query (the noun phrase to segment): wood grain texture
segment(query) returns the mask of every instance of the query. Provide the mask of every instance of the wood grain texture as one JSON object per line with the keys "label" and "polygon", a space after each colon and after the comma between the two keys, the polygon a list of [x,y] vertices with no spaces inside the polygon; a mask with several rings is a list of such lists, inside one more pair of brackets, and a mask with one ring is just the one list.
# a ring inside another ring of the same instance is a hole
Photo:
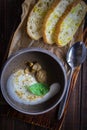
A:
{"label": "wood grain texture", "polygon": [[20,21],[20,17],[22,9],[21,11],[21,2],[22,4],[23,0],[6,0],[8,1],[4,0],[0,0],[0,66],[1,68],[1,64],[2,62],[4,57],[3,57],[7,50],[8,47],[9,49],[9,46],[8,45],[13,32],[14,32],[18,25]]}
{"label": "wood grain texture", "polygon": [[[63,125],[61,129],[62,130],[86,130],[87,128],[87,104],[86,100],[87,96],[87,58],[85,62],[86,63],[84,63],[80,72],[79,75],[77,82],[74,89],[73,89],[68,106],[66,115],[64,119]],[[31,116],[30,121],[32,124],[33,125],[29,124],[29,120],[28,116],[26,117],[18,112],[12,109],[4,100],[2,95],[0,93],[0,130],[17,130],[21,129],[26,130],[48,130],[47,126],[48,128],[49,123],[50,123],[50,127],[51,129],[54,124],[54,126],[53,130],[58,130],[58,128],[55,128],[55,122],[57,123],[58,121],[56,120],[57,118],[57,108],[55,108],[56,110],[56,116],[55,121],[54,122],[53,117],[55,115],[50,115],[52,113],[49,113],[51,120],[52,120],[52,124],[49,122],[48,117],[49,116],[45,114],[43,119],[43,116],[42,115],[39,119],[38,115],[35,119],[32,117]],[[0,25],[0,29],[1,27],[0,34],[0,66],[1,64],[3,59],[11,36],[17,27],[20,21],[21,7],[21,2],[22,4],[23,0],[2,0],[0,2],[0,20],[1,18]],[[46,127],[45,128],[40,126],[37,126],[38,125],[37,123],[41,121],[40,118],[43,120],[43,127],[46,122]],[[35,120],[36,123],[36,127],[34,124],[35,124],[32,120]],[[20,119],[22,120],[19,120]]]}
{"label": "wood grain texture", "polygon": [[0,116],[0,129],[3,130],[14,130],[14,121],[11,119],[10,119],[3,117],[1,118]]}
{"label": "wood grain texture", "polygon": [[80,103],[81,89],[81,71],[80,71],[78,79],[74,89],[72,91],[70,100],[68,104],[67,112],[65,118],[63,126],[61,130],[69,130],[67,129],[72,130],[80,130]]}
{"label": "wood grain texture", "polygon": [[[87,128],[87,59],[86,57],[86,62],[83,64],[82,69],[82,83],[81,81],[82,86],[81,93],[82,91],[81,96],[81,105],[80,103],[81,107],[81,130],[86,130]],[[86,68],[86,69],[85,70],[85,68]]]}

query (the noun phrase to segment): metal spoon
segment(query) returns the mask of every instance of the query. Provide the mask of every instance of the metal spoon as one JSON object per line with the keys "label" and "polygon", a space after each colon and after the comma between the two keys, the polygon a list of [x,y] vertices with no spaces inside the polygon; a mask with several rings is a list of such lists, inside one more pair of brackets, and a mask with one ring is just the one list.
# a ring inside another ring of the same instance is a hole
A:
{"label": "metal spoon", "polygon": [[71,68],[71,70],[67,85],[66,93],[65,93],[64,97],[61,102],[59,106],[58,117],[59,121],[60,120],[63,114],[65,107],[68,95],[69,91],[70,85],[71,80],[74,69],[83,63],[86,58],[86,48],[84,43],[82,42],[76,42],[76,43],[72,45],[72,46],[68,51],[66,58],[67,62]]}

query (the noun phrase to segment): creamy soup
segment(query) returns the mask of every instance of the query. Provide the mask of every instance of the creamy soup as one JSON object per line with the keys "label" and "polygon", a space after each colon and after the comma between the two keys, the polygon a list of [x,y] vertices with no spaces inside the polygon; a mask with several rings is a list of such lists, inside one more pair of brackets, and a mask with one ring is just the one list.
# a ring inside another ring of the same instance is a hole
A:
{"label": "creamy soup", "polygon": [[50,89],[48,93],[42,96],[39,96],[35,95],[27,90],[25,86],[28,86],[26,85],[30,86],[36,83],[37,83],[37,81],[35,77],[33,77],[35,76],[29,73],[24,73],[26,72],[22,69],[21,69],[16,72],[10,75],[9,79],[8,77],[7,85],[7,89],[9,94],[12,98],[18,102],[26,104],[32,104],[30,105],[41,103],[47,100],[57,93],[59,91],[59,87],[61,87],[57,85],[56,87],[54,86],[50,87]]}

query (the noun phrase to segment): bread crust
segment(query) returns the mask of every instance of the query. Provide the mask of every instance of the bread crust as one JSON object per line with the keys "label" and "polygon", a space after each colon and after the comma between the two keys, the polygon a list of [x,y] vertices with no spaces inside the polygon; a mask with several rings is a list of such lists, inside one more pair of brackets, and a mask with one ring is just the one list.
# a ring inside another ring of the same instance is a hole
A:
{"label": "bread crust", "polygon": [[77,1],[70,4],[67,8],[65,12],[59,20],[57,24],[56,25],[56,29],[54,33],[54,39],[56,44],[60,47],[62,47],[66,45],[62,45],[58,40],[58,37],[61,30],[61,25],[64,19],[65,19],[72,9],[74,7],[83,0],[77,0]]}
{"label": "bread crust", "polygon": [[46,31],[47,21],[50,15],[55,9],[61,0],[55,0],[54,2],[48,11],[45,17],[43,22],[42,33],[44,42],[48,44],[53,44],[49,42],[46,36],[45,29]]}
{"label": "bread crust", "polygon": [[34,40],[38,40],[38,38],[33,37],[33,35],[29,32],[28,27],[28,22],[32,14],[33,10],[33,9],[36,5],[38,1],[36,3],[31,10],[28,17],[27,22],[27,32],[28,36]]}

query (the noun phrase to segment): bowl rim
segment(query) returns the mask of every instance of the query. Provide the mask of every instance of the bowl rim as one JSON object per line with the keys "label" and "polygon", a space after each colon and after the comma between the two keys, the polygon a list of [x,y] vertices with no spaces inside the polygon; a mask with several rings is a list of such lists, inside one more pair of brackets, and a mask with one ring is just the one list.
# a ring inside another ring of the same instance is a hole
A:
{"label": "bowl rim", "polygon": [[[2,70],[0,79],[1,91],[4,98],[9,105],[16,110],[24,114],[31,115],[38,115],[43,114],[53,109],[54,108],[60,103],[64,96],[66,91],[67,85],[67,75],[63,64],[59,58],[54,54],[48,50],[36,47],[37,48],[32,48],[34,47],[30,48],[25,48],[18,51],[12,54],[11,53],[11,57],[10,55],[7,60],[4,64]],[[51,107],[46,109],[46,110],[39,112],[24,112],[24,111],[19,109],[8,97],[7,99],[4,93],[2,82],[3,78],[2,78],[5,71],[3,70],[5,70],[7,66],[10,62],[11,61],[18,56],[22,54],[27,53],[28,52],[38,52],[43,53],[47,55],[52,57],[60,66],[63,72],[64,76],[65,86],[64,84],[64,89],[60,97],[56,103]]]}

